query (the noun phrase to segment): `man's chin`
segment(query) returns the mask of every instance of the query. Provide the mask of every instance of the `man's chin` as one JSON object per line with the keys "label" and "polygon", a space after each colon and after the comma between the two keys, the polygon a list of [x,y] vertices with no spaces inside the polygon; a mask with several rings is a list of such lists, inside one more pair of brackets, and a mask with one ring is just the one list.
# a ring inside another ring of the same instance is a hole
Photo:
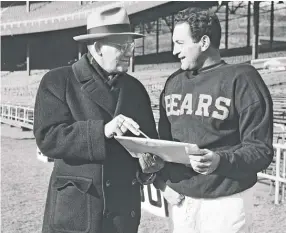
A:
{"label": "man's chin", "polygon": [[127,67],[123,66],[125,67],[121,66],[117,68],[117,70],[119,73],[123,73],[127,72],[129,67]]}
{"label": "man's chin", "polygon": [[188,70],[192,71],[197,69],[195,65],[186,64],[182,64],[181,62],[181,69],[184,70]]}
{"label": "man's chin", "polygon": [[184,64],[181,64],[181,69],[183,70],[187,70],[188,68],[188,66]]}

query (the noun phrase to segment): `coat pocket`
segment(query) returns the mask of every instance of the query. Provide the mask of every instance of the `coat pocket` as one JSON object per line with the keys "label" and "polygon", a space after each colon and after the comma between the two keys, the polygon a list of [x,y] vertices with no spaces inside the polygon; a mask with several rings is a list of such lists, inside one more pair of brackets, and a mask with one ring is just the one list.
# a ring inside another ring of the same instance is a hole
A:
{"label": "coat pocket", "polygon": [[55,194],[53,205],[52,218],[52,229],[62,232],[70,232],[85,233],[89,231],[91,222],[91,203],[90,196],[88,192],[92,184],[92,179],[81,177],[57,176],[55,181],[53,185],[53,189]]}

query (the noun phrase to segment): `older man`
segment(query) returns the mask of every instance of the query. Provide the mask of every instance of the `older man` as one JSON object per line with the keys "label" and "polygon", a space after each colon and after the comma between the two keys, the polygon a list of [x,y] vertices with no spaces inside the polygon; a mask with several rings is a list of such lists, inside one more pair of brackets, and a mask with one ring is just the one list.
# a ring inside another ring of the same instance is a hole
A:
{"label": "older man", "polygon": [[131,33],[129,21],[126,11],[120,7],[99,10],[91,14],[87,21],[88,34],[74,37],[76,41],[88,43],[88,52],[79,61],[70,66],[63,67],[52,70],[43,77],[38,90],[35,107],[35,113],[34,132],[37,144],[44,155],[55,159],[54,168],[50,180],[44,217],[43,228],[44,233],[74,232],[97,233],[136,233],[140,220],[140,183],[145,176],[141,176],[142,172],[138,160],[133,158],[112,136],[125,134],[131,136],[138,135],[139,128],[149,136],[156,138],[157,134],[149,99],[147,92],[140,82],[126,73],[134,46],[134,38],[142,37],[142,34]]}

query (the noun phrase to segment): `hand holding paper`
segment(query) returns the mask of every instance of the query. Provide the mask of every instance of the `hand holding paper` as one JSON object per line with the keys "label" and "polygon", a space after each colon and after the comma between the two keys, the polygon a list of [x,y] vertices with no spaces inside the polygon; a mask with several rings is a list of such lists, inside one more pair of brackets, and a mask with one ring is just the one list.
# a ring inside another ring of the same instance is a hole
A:
{"label": "hand holding paper", "polygon": [[193,168],[193,170],[197,172],[205,175],[210,174],[215,171],[219,164],[220,160],[220,159],[219,155],[210,150],[204,149],[205,154],[201,155],[193,155],[191,150],[186,146],[186,151],[189,156],[189,166]]}
{"label": "hand holding paper", "polygon": [[105,135],[107,138],[111,138],[115,135],[116,135],[120,136],[124,134],[129,130],[135,135],[139,135],[140,133],[139,131],[138,133],[139,126],[135,121],[121,114],[117,116],[105,125],[104,130]]}

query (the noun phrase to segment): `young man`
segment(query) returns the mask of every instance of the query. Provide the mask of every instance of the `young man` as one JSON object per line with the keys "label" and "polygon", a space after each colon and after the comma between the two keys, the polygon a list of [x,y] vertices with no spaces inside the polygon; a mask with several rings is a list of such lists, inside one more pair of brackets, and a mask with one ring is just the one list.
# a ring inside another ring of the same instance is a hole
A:
{"label": "young man", "polygon": [[142,34],[131,33],[129,20],[125,9],[118,7],[97,10],[88,17],[87,24],[88,34],[74,37],[76,41],[87,43],[89,52],[71,66],[62,67],[50,71],[43,77],[38,90],[35,107],[34,133],[39,149],[47,156],[55,159],[54,168],[51,176],[44,217],[43,228],[43,233],[69,232],[102,233],[136,233],[140,222],[141,208],[140,185],[154,175],[143,176],[139,164],[138,159],[134,159],[112,136],[125,134],[131,136],[138,135],[139,126],[149,137],[156,138],[157,134],[149,97],[143,85],[137,80],[126,73],[134,46],[134,38],[142,37]]}
{"label": "young man", "polygon": [[[197,10],[182,17],[181,21],[175,25],[173,36],[174,48],[173,53],[181,60],[181,69],[176,72],[169,77],[161,94],[160,106],[159,134],[161,139],[171,140],[196,144],[204,151],[203,155],[189,155],[190,160],[189,164],[183,164],[167,163],[164,169],[160,172],[167,185],[164,195],[171,205],[170,212],[173,222],[173,232],[220,233],[241,233],[251,232],[251,189],[257,181],[257,173],[266,168],[272,160],[273,156],[272,137],[273,133],[272,102],[270,94],[259,73],[251,66],[247,64],[230,65],[221,60],[219,49],[221,34],[220,22],[215,14],[205,10]],[[177,195],[170,195],[170,191],[175,191]]]}

